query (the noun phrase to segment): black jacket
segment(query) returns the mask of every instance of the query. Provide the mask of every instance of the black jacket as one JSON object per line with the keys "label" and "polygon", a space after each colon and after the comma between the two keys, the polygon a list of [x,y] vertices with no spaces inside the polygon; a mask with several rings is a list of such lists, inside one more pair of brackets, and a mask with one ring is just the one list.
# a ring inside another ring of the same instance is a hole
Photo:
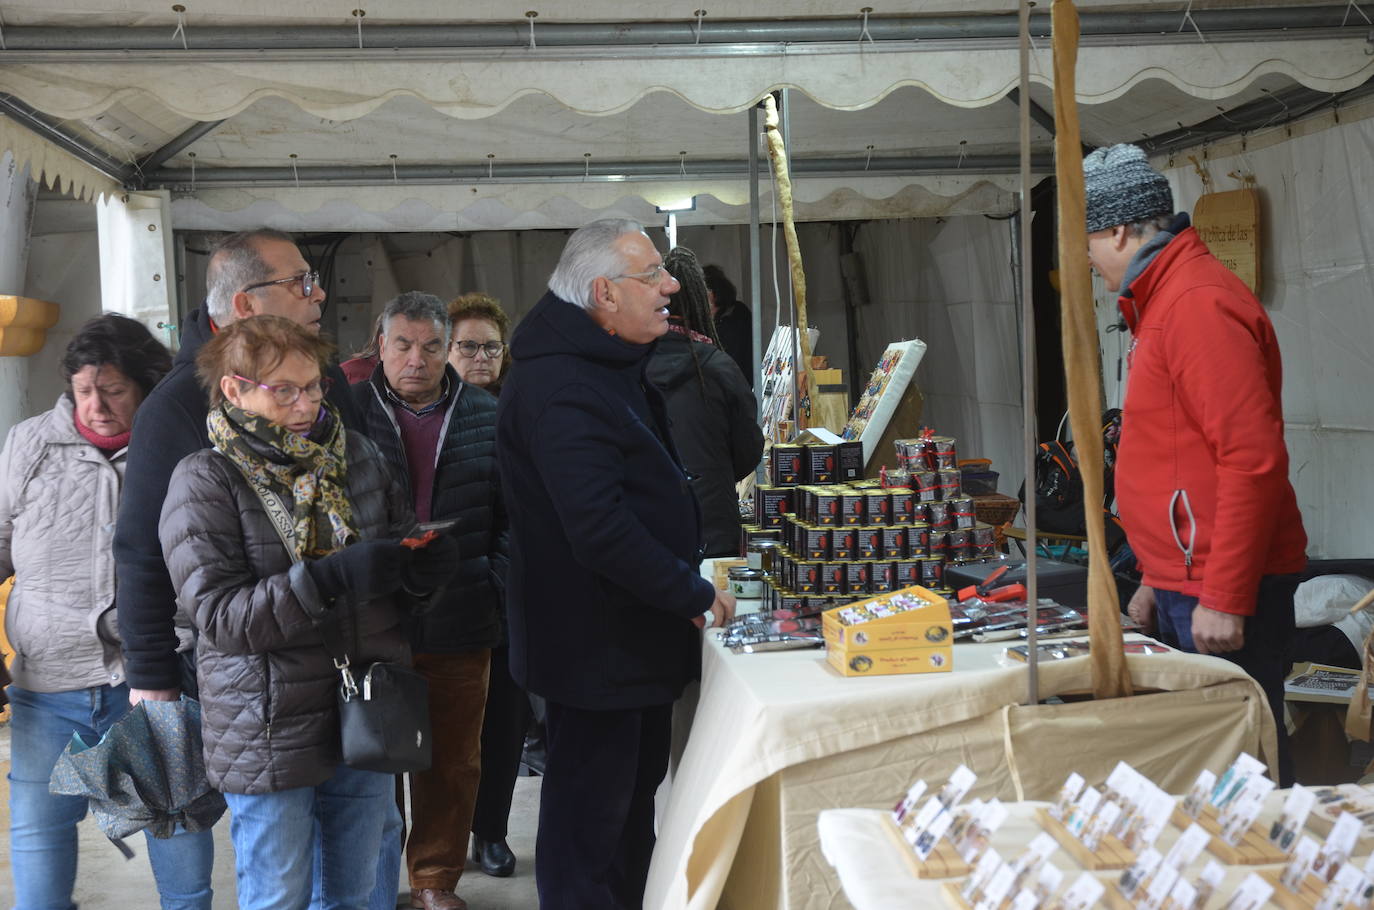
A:
{"label": "black jacket", "polygon": [[688,336],[671,331],[660,339],[649,361],[647,375],[666,396],[673,440],[689,473],[694,476],[694,488],[702,507],[706,556],[737,555],[739,548],[739,508],[734,484],[756,469],[763,450],[763,437],[756,418],[756,401],[740,370],[728,354],[710,343],[691,340]]}
{"label": "black jacket", "polygon": [[[508,560],[507,527],[496,460],[496,399],[484,390],[461,382],[451,366],[445,366],[451,394],[445,414],[431,500],[430,520],[458,519],[455,532],[461,553],[458,572],[436,605],[418,619],[411,641],[416,652],[453,652],[493,647],[501,640],[501,600]],[[356,406],[364,422],[365,430],[400,477],[412,502],[413,496],[402,438],[385,391],[383,369],[379,364],[369,380],[353,385]]]}
{"label": "black jacket", "polygon": [[[210,446],[206,424],[208,401],[196,378],[195,356],[212,335],[210,320],[204,308],[189,313],[172,370],[156,386],[137,410],[127,457],[128,462],[113,543],[117,580],[116,605],[128,683],[131,688],[150,689],[182,688],[184,684],[178,650],[176,597],[159,543],[158,523],[173,470],[185,456]],[[327,398],[337,407],[347,429],[360,429],[345,379],[336,365],[326,374],[333,380]]]}
{"label": "black jacket", "polygon": [[[228,793],[257,794],[317,785],[333,775],[341,759],[336,691],[340,680],[319,627],[322,621],[335,622],[356,674],[373,661],[410,662],[402,620],[409,599],[399,594],[356,603],[341,601],[330,610],[324,603],[305,562],[293,563],[262,503],[237,467],[218,452],[206,449],[186,457],[174,472],[162,511],[160,536],[171,578],[198,633],[196,652],[206,775],[215,788]],[[349,432],[345,483],[355,525],[362,540],[395,538],[407,531],[415,518],[396,476],[367,438]]]}
{"label": "black jacket", "polygon": [[523,319],[511,340],[515,365],[502,389],[497,422],[498,453],[511,523],[512,557],[508,585],[511,672],[522,687],[561,704],[596,710],[645,707],[673,702],[700,670],[701,635],[689,620],[709,609],[715,597],[712,584],[700,576],[700,511],[671,440],[663,397],[643,374],[652,345],[634,345],[606,333],[581,309],[549,293]]}
{"label": "black jacket", "polygon": [[748,385],[752,388],[759,358],[754,355],[751,314],[749,308],[742,303],[737,302],[728,308],[717,313],[715,320],[717,335],[724,350],[737,364],[744,376]]}

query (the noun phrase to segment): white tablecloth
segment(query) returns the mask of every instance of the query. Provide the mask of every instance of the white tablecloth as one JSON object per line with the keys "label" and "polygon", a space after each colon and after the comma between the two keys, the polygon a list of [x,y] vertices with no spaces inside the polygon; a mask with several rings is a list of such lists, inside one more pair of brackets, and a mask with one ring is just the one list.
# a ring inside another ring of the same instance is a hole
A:
{"label": "white tablecloth", "polygon": [[[827,665],[822,650],[733,655],[708,634],[704,641],[702,686],[685,752],[675,774],[652,863],[645,902],[646,908],[800,908],[844,906],[836,878],[819,853],[814,819],[822,809],[856,806],[889,807],[915,778],[940,779],[963,762],[981,775],[973,796],[1010,800],[1053,797],[1069,766],[1102,778],[1123,757],[1171,791],[1185,790],[1203,767],[1225,764],[1240,750],[1272,756],[1275,730],[1259,687],[1232,664],[1221,659],[1176,653],[1127,657],[1136,688],[1156,693],[1127,699],[1026,706],[1027,668],[998,666],[1002,645],[956,645],[953,672],[926,675],[844,678]],[[1041,696],[1085,694],[1092,690],[1087,657],[1041,664]]]}

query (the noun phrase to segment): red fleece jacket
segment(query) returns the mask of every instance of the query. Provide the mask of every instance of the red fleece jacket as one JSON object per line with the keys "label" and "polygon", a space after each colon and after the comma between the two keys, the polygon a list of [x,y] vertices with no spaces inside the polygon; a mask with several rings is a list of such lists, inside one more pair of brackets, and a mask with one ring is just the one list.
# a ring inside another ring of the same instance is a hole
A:
{"label": "red fleece jacket", "polygon": [[1281,402],[1282,369],[1277,341],[1270,319],[1249,289],[1208,252],[1193,228],[1189,228],[1170,241],[1120,298],[1119,305],[1133,336],[1115,488],[1121,518],[1147,585],[1197,596],[1202,606],[1234,614],[1253,614],[1260,576],[1303,571],[1307,538],[1289,477]]}

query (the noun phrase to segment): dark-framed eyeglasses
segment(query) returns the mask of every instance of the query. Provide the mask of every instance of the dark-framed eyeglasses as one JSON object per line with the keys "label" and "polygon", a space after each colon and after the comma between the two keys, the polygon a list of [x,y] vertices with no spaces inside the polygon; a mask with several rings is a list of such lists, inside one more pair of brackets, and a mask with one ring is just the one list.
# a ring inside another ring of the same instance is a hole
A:
{"label": "dark-framed eyeglasses", "polygon": [[277,406],[288,407],[296,403],[303,393],[310,402],[317,403],[324,398],[331,386],[332,380],[328,377],[323,377],[312,382],[303,387],[292,383],[265,384],[235,373],[233,378],[269,391]]}
{"label": "dark-framed eyeglasses", "polygon": [[455,341],[452,346],[465,358],[475,358],[479,351],[483,352],[488,359],[494,359],[502,355],[505,349],[504,341],[490,341],[482,343],[470,340]]}
{"label": "dark-framed eyeglasses", "polygon": [[646,271],[637,273],[626,273],[611,277],[607,280],[615,281],[625,278],[632,278],[650,286],[656,286],[666,279],[674,278],[661,263]]}
{"label": "dark-framed eyeglasses", "polygon": [[294,289],[303,298],[309,298],[319,284],[320,277],[318,272],[313,270],[297,275],[251,284],[243,288],[241,292],[246,292],[274,285],[289,285],[294,282],[299,284],[299,289]]}

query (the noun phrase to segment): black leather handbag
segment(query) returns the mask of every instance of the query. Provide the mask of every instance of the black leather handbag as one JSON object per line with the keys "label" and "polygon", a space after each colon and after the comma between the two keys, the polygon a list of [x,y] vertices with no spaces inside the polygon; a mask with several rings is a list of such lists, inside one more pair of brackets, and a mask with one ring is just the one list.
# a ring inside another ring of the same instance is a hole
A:
{"label": "black leather handbag", "polygon": [[375,662],[367,667],[359,681],[353,677],[346,657],[336,657],[335,662],[341,673],[338,695],[343,761],[352,768],[391,774],[428,770],[432,760],[427,681],[410,667],[395,663]]}
{"label": "black leather handbag", "polygon": [[[354,607],[351,600],[339,602],[329,616],[317,626],[340,677],[337,698],[340,721],[342,758],[345,764],[356,769],[391,774],[428,770],[432,762],[427,681],[407,665],[377,661],[364,668],[361,687],[355,677],[340,626],[345,615],[352,617]],[[290,510],[277,494],[245,471],[244,476],[257,495],[293,562],[299,560]],[[358,633],[356,622],[351,624],[356,654]]]}

